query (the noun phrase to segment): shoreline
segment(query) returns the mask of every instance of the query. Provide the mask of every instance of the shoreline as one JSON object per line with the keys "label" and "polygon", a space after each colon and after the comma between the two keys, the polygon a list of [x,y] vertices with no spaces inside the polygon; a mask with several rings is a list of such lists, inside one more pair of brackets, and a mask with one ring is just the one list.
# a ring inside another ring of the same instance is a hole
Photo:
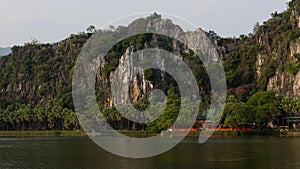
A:
{"label": "shoreline", "polygon": [[80,130],[73,131],[65,130],[60,131],[54,130],[34,130],[30,131],[0,131],[0,137],[53,137],[55,136],[70,137],[68,136],[83,137],[87,135],[82,131]]}
{"label": "shoreline", "polygon": [[[53,137],[57,136],[66,137],[84,137],[88,135],[83,131],[81,130],[60,130],[62,131],[54,130],[34,130],[30,131],[0,131],[0,137]],[[248,136],[274,136],[295,137],[299,137],[300,135],[300,130],[285,131],[281,132],[275,130],[269,133],[261,133],[263,132],[257,130],[247,131],[231,130],[233,131],[214,131],[214,133],[210,136],[213,137],[230,137],[235,136],[239,137]],[[130,137],[142,138],[146,137],[150,137],[154,136],[159,135],[158,133],[149,131],[138,131],[122,130],[117,132],[126,135]],[[193,138],[198,137],[201,132],[201,130],[192,130],[184,137],[189,138]],[[167,132],[171,132],[173,136],[182,136],[182,135],[181,131],[165,131]],[[95,133],[95,136],[107,135],[105,133]],[[93,135],[93,133],[90,134]]]}

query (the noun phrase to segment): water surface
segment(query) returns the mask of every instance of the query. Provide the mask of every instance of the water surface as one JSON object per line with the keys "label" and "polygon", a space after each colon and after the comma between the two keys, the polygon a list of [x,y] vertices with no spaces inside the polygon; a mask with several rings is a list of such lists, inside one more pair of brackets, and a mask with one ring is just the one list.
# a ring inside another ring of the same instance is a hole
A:
{"label": "water surface", "polygon": [[0,138],[0,169],[56,169],[123,169],[213,169],[222,168],[234,169],[247,168],[251,169],[256,168],[288,169],[295,168],[300,168],[300,138],[261,137],[243,137],[221,138],[211,138],[207,143],[199,144],[192,140],[187,140],[181,143],[171,150],[161,155],[150,158],[142,159],[132,159],[124,158],[111,154],[100,148],[88,138],[84,137],[39,137],[9,138]]}

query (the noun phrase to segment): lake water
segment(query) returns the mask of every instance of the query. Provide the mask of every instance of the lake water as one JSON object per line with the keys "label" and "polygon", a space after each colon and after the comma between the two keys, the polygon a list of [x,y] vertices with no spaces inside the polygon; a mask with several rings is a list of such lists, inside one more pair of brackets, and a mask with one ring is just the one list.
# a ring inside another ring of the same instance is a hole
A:
{"label": "lake water", "polygon": [[265,169],[269,168],[276,169],[289,169],[300,168],[300,138],[260,137],[243,137],[221,138],[212,138],[203,144],[198,144],[192,140],[187,140],[181,143],[171,150],[163,154],[151,158],[141,159],[133,159],[123,158],[109,153],[100,148],[88,138],[84,137],[28,137],[24,138],[0,138],[0,168],[5,169],[61,169],[153,169],[225,169],[223,168],[234,169],[246,168],[253,169]]}

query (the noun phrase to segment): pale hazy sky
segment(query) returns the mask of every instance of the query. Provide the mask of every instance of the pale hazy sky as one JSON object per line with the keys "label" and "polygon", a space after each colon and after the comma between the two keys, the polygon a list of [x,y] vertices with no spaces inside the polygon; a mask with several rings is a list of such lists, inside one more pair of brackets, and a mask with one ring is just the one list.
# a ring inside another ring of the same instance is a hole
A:
{"label": "pale hazy sky", "polygon": [[99,28],[111,21],[130,14],[144,12],[151,12],[166,13],[184,18],[188,20],[195,25],[206,30],[213,30],[223,36],[238,36],[241,34],[247,34],[251,32],[255,22],[262,22],[268,19],[273,11],[282,11],[286,9],[288,0],[146,0],[54,0],[0,0],[1,4],[0,9],[0,47],[12,46],[16,44],[20,45],[30,41],[34,38],[42,42],[54,42],[67,38],[71,33],[84,32],[89,25],[94,25]]}

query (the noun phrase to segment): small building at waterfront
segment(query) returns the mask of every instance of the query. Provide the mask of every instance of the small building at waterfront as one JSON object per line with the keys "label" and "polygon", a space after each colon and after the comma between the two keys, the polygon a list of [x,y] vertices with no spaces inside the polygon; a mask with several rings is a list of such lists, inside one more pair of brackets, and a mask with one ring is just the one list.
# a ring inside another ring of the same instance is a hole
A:
{"label": "small building at waterfront", "polygon": [[286,123],[290,130],[291,129],[300,129],[300,116],[297,116],[293,117],[285,117],[284,119]]}

